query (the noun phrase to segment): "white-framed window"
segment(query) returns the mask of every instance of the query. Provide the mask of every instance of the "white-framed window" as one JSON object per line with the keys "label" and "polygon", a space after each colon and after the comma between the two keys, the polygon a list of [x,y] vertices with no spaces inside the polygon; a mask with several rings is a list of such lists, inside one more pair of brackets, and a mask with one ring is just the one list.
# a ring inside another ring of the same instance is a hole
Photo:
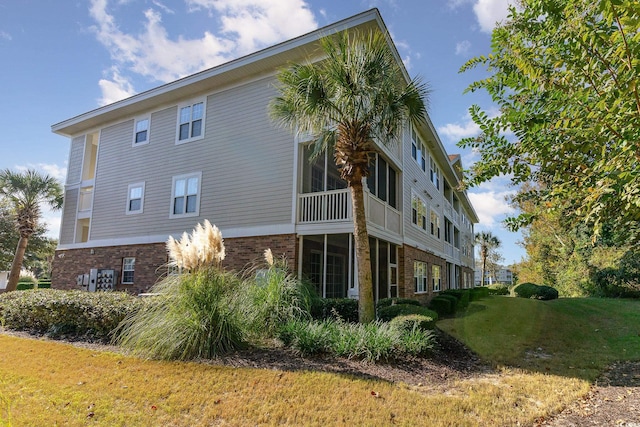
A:
{"label": "white-framed window", "polygon": [[373,153],[370,158],[369,175],[367,178],[367,185],[371,194],[375,195],[379,199],[386,202],[393,208],[397,208],[398,202],[398,184],[399,174],[390,163],[387,162],[381,155]]}
{"label": "white-framed window", "polygon": [[171,206],[170,217],[198,216],[199,212],[201,180],[201,172],[173,177]]}
{"label": "white-framed window", "polygon": [[440,171],[433,157],[431,157],[430,162],[430,178],[435,187],[439,190],[440,188]]}
{"label": "white-framed window", "polygon": [[416,161],[423,171],[426,172],[426,148],[413,127],[411,129],[412,152],[412,156]]}
{"label": "white-framed window", "polygon": [[128,187],[128,192],[126,210],[126,214],[138,214],[143,212],[144,198],[145,182],[140,183],[130,184]]}
{"label": "white-framed window", "polygon": [[135,120],[135,123],[133,139],[133,146],[137,146],[147,144],[149,141],[149,126],[150,122],[149,117],[143,117]]}
{"label": "white-framed window", "polygon": [[122,273],[121,284],[133,284],[134,282],[135,258],[136,257],[124,257],[122,265]]}
{"label": "white-framed window", "polygon": [[414,293],[424,293],[428,291],[427,282],[427,275],[428,269],[426,263],[419,261],[414,261]]}
{"label": "white-framed window", "polygon": [[439,239],[440,239],[440,218],[438,214],[433,210],[431,210],[430,213],[430,234],[435,237]]}
{"label": "white-framed window", "polygon": [[432,265],[432,289],[434,292],[442,290],[441,289],[441,267],[438,265]]}
{"label": "white-framed window", "polygon": [[204,137],[205,107],[205,101],[203,98],[192,103],[179,105],[178,110],[177,143],[184,143],[200,139]]}
{"label": "white-framed window", "polygon": [[426,213],[427,211],[425,202],[421,198],[415,194],[412,194],[412,223],[416,225],[422,229],[426,231],[427,227],[426,218]]}

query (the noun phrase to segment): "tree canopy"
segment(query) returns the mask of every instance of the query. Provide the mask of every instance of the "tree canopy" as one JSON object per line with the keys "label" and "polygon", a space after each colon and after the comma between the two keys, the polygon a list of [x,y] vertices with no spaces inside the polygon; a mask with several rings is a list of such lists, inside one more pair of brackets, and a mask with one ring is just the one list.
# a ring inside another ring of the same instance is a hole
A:
{"label": "tree canopy", "polygon": [[[604,224],[628,230],[628,241],[639,241],[640,203],[640,3],[634,0],[522,0],[518,8],[511,8],[508,20],[493,30],[491,54],[472,59],[462,67],[462,71],[483,66],[489,71],[489,77],[471,84],[467,91],[486,90],[499,108],[499,115],[492,116],[475,104],[470,109],[471,118],[481,127],[481,136],[462,140],[459,145],[479,150],[481,158],[467,175],[468,184],[475,185],[502,174],[509,175],[515,185],[527,182],[538,183],[517,194],[520,201],[528,200],[547,210],[558,209],[575,224],[582,222],[588,226],[593,237],[600,234]],[[527,212],[508,221],[512,229],[530,223],[535,216]]]}

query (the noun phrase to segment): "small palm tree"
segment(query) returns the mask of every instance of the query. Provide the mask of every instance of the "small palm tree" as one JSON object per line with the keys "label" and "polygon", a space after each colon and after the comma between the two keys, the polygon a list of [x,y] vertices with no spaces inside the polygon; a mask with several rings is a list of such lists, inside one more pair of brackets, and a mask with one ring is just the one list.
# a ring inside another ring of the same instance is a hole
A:
{"label": "small palm tree", "polygon": [[407,120],[417,122],[425,120],[426,114],[425,100],[428,92],[427,87],[416,80],[408,81],[391,50],[387,38],[378,30],[365,35],[345,32],[321,39],[321,47],[326,58],[314,63],[296,64],[278,74],[280,96],[273,100],[270,106],[271,116],[282,125],[300,134],[310,135],[314,143],[314,154],[318,155],[326,150],[333,153],[335,161],[351,192],[354,226],[355,247],[358,264],[359,304],[359,319],[363,324],[372,321],[375,316],[369,246],[364,204],[363,179],[369,175],[369,155],[375,151],[373,140],[387,144],[397,141]]}
{"label": "small palm tree", "polygon": [[41,204],[47,204],[54,209],[60,209],[63,201],[63,190],[58,181],[48,175],[30,169],[23,173],[15,172],[7,169],[0,172],[0,197],[4,197],[8,201],[15,216],[15,224],[19,235],[19,239],[8,280],[6,291],[12,291],[16,289],[25,253],[29,239],[37,229],[41,214]]}
{"label": "small palm tree", "polygon": [[490,232],[480,232],[475,234],[475,244],[479,245],[481,261],[482,261],[481,274],[481,285],[484,286],[485,284],[485,279],[486,263],[489,256],[492,251],[496,249],[501,246],[501,241],[495,236]]}

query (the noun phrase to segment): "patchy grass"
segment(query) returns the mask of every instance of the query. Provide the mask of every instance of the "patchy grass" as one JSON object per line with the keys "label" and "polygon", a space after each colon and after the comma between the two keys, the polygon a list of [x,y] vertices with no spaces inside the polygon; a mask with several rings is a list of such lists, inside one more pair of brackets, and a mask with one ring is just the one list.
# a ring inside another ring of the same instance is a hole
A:
{"label": "patchy grass", "polygon": [[318,372],[295,372],[214,366],[189,362],[149,361],[117,354],[77,348],[67,344],[0,335],[0,342],[4,363],[0,365],[0,425],[130,426],[273,425],[399,425],[459,426],[531,424],[535,418],[557,411],[586,392],[589,383],[577,379],[505,369],[500,375],[492,375],[456,382],[447,394],[433,393],[427,380],[419,387]]}
{"label": "patchy grass", "polygon": [[623,299],[567,298],[550,301],[542,301],[517,298],[491,297],[471,304],[467,312],[457,317],[439,322],[438,327],[460,339],[484,359],[498,365],[518,367],[526,370],[594,381],[606,367],[616,361],[629,361],[640,360],[640,301]]}

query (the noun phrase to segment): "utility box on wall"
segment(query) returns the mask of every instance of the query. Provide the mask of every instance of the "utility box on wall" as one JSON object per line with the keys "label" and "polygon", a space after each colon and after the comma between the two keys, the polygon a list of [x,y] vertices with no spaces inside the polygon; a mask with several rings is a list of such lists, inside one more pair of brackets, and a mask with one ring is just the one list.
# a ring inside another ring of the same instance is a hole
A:
{"label": "utility box on wall", "polygon": [[115,288],[115,271],[112,269],[91,269],[89,274],[88,291],[91,292],[96,292],[113,291]]}

